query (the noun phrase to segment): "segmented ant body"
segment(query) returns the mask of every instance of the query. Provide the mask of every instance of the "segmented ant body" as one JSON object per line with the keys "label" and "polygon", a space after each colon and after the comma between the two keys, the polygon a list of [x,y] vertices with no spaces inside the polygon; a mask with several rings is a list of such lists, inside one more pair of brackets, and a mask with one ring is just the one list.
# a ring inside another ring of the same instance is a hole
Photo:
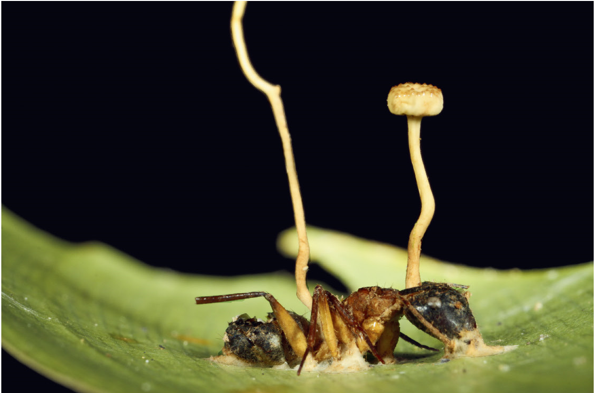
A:
{"label": "segmented ant body", "polygon": [[406,114],[408,119],[411,157],[422,202],[421,214],[410,235],[405,290],[401,291],[389,288],[371,287],[361,288],[342,301],[318,285],[312,297],[307,288],[306,277],[309,250],[303,209],[288,130],[279,88],[268,83],[256,73],[248,58],[243,37],[242,19],[246,3],[239,2],[234,5],[231,23],[233,39],[241,67],[250,82],[267,95],[272,107],[282,141],[299,242],[295,271],[298,297],[311,311],[311,321],[285,309],[270,293],[254,292],[196,298],[196,304],[216,303],[258,297],[263,297],[270,303],[273,312],[266,323],[244,315],[235,318],[228,328],[224,338],[223,356],[239,363],[260,366],[272,366],[287,363],[291,366],[299,365],[298,374],[310,358],[317,362],[329,361],[338,364],[354,356],[362,360],[362,355],[370,352],[380,363],[395,363],[394,350],[400,338],[424,349],[437,350],[422,345],[400,332],[399,320],[404,316],[418,328],[443,342],[446,359],[456,355],[481,356],[504,352],[513,347],[490,347],[484,344],[467,301],[469,294],[459,292],[464,286],[426,282],[421,283],[419,265],[422,238],[433,216],[434,202],[420,154],[420,118],[438,114],[444,106],[441,90],[431,85],[406,83],[393,87],[388,96],[388,105],[393,114]]}
{"label": "segmented ant body", "polygon": [[439,283],[424,282],[421,286],[400,291],[391,288],[367,287],[360,289],[341,301],[335,296],[318,285],[314,290],[311,321],[285,309],[273,296],[265,292],[255,292],[196,298],[196,304],[206,304],[258,297],[264,297],[270,304],[273,311],[266,323],[244,315],[237,317],[229,325],[224,338],[223,355],[253,366],[269,367],[286,363],[292,367],[299,365],[299,374],[307,357],[311,356],[316,362],[339,361],[354,351],[364,354],[370,352],[380,363],[395,363],[394,350],[400,338],[421,348],[434,351],[438,350],[420,344],[400,332],[399,320],[404,316],[415,326],[444,343],[446,357],[459,352],[468,352],[468,346],[483,344],[466,297],[460,290],[467,287]]}

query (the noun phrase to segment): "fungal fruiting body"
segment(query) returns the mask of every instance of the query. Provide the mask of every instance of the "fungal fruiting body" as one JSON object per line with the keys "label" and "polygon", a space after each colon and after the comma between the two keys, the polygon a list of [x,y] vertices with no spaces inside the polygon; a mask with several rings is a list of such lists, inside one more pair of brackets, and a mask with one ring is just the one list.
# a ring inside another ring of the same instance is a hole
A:
{"label": "fungal fruiting body", "polygon": [[405,83],[392,87],[387,100],[389,109],[394,115],[407,115],[408,127],[408,137],[411,159],[421,200],[421,213],[409,237],[408,250],[408,258],[405,287],[409,288],[419,286],[421,282],[419,267],[422,239],[432,219],[435,209],[435,202],[421,155],[420,142],[421,119],[425,116],[435,116],[443,110],[443,96],[441,90],[432,85],[413,83]]}
{"label": "fungal fruiting body", "polygon": [[391,112],[396,115],[403,115],[419,117],[438,115],[443,109],[444,101],[442,91],[437,87],[432,85],[413,83],[408,82],[392,87],[388,96],[388,106]]}
{"label": "fungal fruiting body", "polygon": [[447,284],[421,282],[419,266],[422,239],[432,219],[435,209],[435,202],[422,159],[420,148],[420,131],[421,119],[425,116],[435,116],[443,110],[443,95],[440,89],[432,85],[413,83],[405,83],[392,87],[389,93],[387,101],[389,109],[394,115],[407,115],[409,148],[413,167],[421,200],[421,213],[411,232],[408,245],[408,258],[405,285],[407,289],[401,292],[410,301],[412,305],[440,334],[436,335],[434,330],[428,330],[427,325],[418,323],[419,318],[410,320],[418,328],[439,339],[444,343],[445,358],[464,356],[476,357],[502,353],[517,348],[517,346],[489,346],[485,344],[469,306],[467,299],[470,294],[466,291],[463,295],[456,289]]}
{"label": "fungal fruiting body", "polygon": [[239,63],[244,74],[251,84],[266,95],[269,100],[282,143],[285,160],[285,165],[287,173],[299,244],[298,254],[296,259],[295,272],[297,296],[304,305],[310,309],[312,308],[312,297],[307,287],[306,280],[307,270],[310,254],[304,211],[289,131],[285,115],[283,102],[280,95],[281,90],[280,86],[271,84],[262,78],[253,67],[248,55],[244,37],[242,21],[246,6],[246,1],[236,1],[233,7],[231,22],[232,37]]}
{"label": "fungal fruiting body", "polygon": [[267,367],[298,367],[298,372],[315,369],[328,372],[345,372],[368,368],[363,356],[367,354],[382,363],[395,363],[394,352],[400,338],[423,349],[438,351],[416,342],[400,331],[400,319],[404,316],[417,327],[444,343],[446,358],[458,355],[477,356],[503,352],[507,347],[489,347],[484,344],[465,296],[448,284],[420,283],[419,262],[421,241],[434,213],[434,202],[420,154],[420,118],[438,114],[443,107],[443,97],[440,90],[431,85],[405,84],[392,88],[388,98],[388,104],[392,113],[407,115],[409,127],[409,148],[422,203],[421,214],[410,236],[406,286],[404,292],[390,288],[370,287],[362,288],[341,300],[318,285],[312,297],[306,286],[306,275],[309,252],[303,209],[288,130],[280,97],[280,88],[265,81],[254,70],[248,57],[243,36],[242,19],[246,2],[239,2],[234,5],[231,24],[233,39],[241,67],[249,81],[266,95],[270,101],[283,144],[299,241],[299,249],[296,265],[297,296],[311,311],[311,321],[284,308],[271,294],[264,292],[252,292],[195,298],[197,304],[206,304],[261,297],[268,301],[272,309],[266,322],[244,315],[234,318],[226,330],[222,355],[211,359],[227,364]]}

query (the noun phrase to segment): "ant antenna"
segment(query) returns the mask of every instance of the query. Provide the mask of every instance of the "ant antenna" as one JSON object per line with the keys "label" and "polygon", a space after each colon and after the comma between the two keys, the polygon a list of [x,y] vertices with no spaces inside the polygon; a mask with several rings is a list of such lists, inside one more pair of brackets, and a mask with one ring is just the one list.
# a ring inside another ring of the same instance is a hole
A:
{"label": "ant antenna", "polygon": [[281,90],[280,86],[271,84],[258,75],[250,62],[245,43],[242,21],[246,5],[246,1],[236,1],[233,7],[231,22],[232,37],[242,71],[250,83],[265,94],[269,100],[280,136],[282,141],[284,154],[295,218],[295,223],[299,241],[299,247],[296,261],[295,274],[297,289],[297,296],[303,304],[311,310],[312,306],[312,297],[306,285],[306,277],[310,253],[306,230],[304,211],[295,165],[290,136],[285,116],[283,103],[280,94]]}

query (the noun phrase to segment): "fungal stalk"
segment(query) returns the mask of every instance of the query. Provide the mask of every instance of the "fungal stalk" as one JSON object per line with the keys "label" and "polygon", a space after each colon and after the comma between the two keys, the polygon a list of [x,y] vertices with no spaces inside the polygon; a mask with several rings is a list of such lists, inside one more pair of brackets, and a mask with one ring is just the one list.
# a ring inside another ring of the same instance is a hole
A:
{"label": "fungal stalk", "polygon": [[234,2],[231,21],[232,38],[241,68],[249,82],[266,95],[270,103],[278,130],[282,141],[288,178],[295,218],[295,222],[299,243],[299,250],[297,255],[295,272],[297,289],[297,296],[303,304],[311,310],[312,304],[312,297],[306,285],[306,276],[310,254],[305,222],[304,211],[289,132],[286,120],[283,103],[280,94],[281,90],[280,86],[271,84],[258,75],[252,65],[247,52],[243,31],[242,21],[246,5],[246,1]]}
{"label": "fungal stalk", "polygon": [[388,106],[391,113],[398,115],[406,115],[408,123],[408,137],[411,159],[421,200],[421,213],[410,234],[408,245],[408,255],[405,288],[421,286],[421,281],[419,269],[422,239],[432,219],[435,209],[435,202],[424,165],[422,159],[420,147],[420,133],[422,116],[433,116],[439,114],[443,108],[443,96],[441,90],[432,85],[412,83],[405,83],[392,87],[388,96]]}

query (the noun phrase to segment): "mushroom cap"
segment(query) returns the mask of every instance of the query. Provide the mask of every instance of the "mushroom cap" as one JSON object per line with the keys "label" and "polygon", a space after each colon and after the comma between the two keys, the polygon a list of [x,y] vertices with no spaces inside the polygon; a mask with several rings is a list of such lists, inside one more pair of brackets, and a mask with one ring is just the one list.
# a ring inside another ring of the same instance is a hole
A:
{"label": "mushroom cap", "polygon": [[443,108],[443,96],[441,90],[433,85],[413,83],[408,82],[392,87],[389,93],[387,101],[389,109],[394,115],[423,116],[433,116],[439,114]]}

